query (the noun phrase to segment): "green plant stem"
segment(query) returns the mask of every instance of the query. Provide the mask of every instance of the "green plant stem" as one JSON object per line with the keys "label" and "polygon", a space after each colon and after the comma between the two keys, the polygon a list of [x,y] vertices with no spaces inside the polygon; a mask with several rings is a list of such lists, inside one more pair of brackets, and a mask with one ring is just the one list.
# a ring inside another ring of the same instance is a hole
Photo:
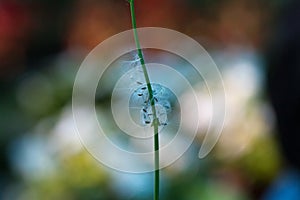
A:
{"label": "green plant stem", "polygon": [[140,44],[138,35],[137,30],[135,13],[134,8],[134,0],[129,0],[130,5],[131,17],[132,24],[134,36],[134,38],[140,61],[144,75],[149,95],[149,98],[152,110],[153,116],[153,121],[152,125],[154,128],[154,151],[155,149],[154,160],[155,173],[154,180],[154,200],[159,200],[159,182],[160,184],[159,175],[159,140],[158,129],[159,123],[156,112],[154,96],[153,97],[153,92],[148,73]]}

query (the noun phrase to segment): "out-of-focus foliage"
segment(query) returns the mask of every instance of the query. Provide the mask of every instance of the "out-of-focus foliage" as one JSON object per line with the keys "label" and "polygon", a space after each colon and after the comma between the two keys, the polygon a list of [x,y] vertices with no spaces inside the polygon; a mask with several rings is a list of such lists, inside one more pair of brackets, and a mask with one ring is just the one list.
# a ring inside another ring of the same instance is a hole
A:
{"label": "out-of-focus foliage", "polygon": [[90,155],[84,152],[71,156],[62,159],[56,171],[34,179],[26,182],[24,186],[24,190],[19,198],[30,199],[37,199],[41,198],[46,199],[110,199],[115,199],[115,194],[111,191],[109,180],[109,176],[106,171],[103,170]]}

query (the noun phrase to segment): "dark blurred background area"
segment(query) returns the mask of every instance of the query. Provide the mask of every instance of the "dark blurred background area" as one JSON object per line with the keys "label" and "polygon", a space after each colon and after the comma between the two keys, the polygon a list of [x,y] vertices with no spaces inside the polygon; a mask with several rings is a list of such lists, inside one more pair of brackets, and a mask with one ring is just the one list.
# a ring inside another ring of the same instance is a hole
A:
{"label": "dark blurred background area", "polygon": [[[162,171],[162,199],[173,199],[194,200],[198,199],[217,200],[249,200],[253,199],[274,200],[300,200],[299,121],[300,92],[298,81],[300,77],[299,48],[300,22],[300,5],[298,1],[272,0],[151,0],[136,0],[137,27],[157,26],[173,29],[186,34],[199,42],[211,55],[220,69],[223,76],[227,94],[227,116],[226,125],[218,144],[207,158],[201,160],[197,158],[197,149],[201,144],[201,134],[188,151],[185,159],[179,161]],[[113,171],[99,164],[82,146],[73,127],[72,106],[72,89],[77,70],[88,52],[101,42],[113,35],[131,28],[129,5],[126,0],[63,0],[59,1],[43,0],[1,0],[0,5],[0,174],[0,199],[6,200],[65,199],[79,200],[84,199],[152,199],[152,174],[129,174]],[[205,100],[199,104],[205,108]]]}

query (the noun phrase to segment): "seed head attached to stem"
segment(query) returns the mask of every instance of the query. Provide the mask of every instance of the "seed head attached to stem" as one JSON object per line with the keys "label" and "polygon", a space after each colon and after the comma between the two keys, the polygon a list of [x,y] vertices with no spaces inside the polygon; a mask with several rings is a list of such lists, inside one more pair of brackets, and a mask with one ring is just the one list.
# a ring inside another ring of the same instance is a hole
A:
{"label": "seed head attached to stem", "polygon": [[154,148],[155,152],[154,157],[154,165],[155,169],[154,182],[154,200],[159,200],[159,148],[159,140],[158,131],[159,121],[157,117],[155,105],[155,101],[151,84],[145,62],[140,44],[138,35],[137,30],[135,13],[134,8],[134,0],[129,0],[131,16],[131,19],[134,37],[135,42],[138,54],[142,68],[146,84],[148,90],[150,103],[153,115],[153,120],[152,125],[154,129]]}

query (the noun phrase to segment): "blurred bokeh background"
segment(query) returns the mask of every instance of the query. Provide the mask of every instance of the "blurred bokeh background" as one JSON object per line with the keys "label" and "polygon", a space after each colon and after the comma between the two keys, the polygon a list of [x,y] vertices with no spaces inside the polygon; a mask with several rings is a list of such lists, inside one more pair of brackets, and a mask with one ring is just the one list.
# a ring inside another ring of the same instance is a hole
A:
{"label": "blurred bokeh background", "polygon": [[[222,72],[228,100],[226,125],[218,144],[209,156],[201,160],[196,157],[202,141],[200,136],[186,153],[185,158],[162,171],[162,199],[198,200],[250,200],[254,199],[273,200],[300,200],[299,155],[299,141],[298,114],[300,101],[299,94],[299,63],[300,7],[298,1],[272,0],[136,0],[137,23],[139,27],[150,26],[166,27],[185,33],[202,44],[211,55]],[[152,174],[128,174],[115,171],[101,165],[83,148],[74,130],[71,106],[72,88],[77,70],[87,53],[103,40],[117,33],[131,28],[129,5],[126,0],[0,0],[0,177],[0,199],[8,200],[71,199],[69,200],[98,199],[151,199],[153,185]],[[104,97],[99,100],[105,104],[108,99]],[[205,98],[201,105],[205,106]]]}

